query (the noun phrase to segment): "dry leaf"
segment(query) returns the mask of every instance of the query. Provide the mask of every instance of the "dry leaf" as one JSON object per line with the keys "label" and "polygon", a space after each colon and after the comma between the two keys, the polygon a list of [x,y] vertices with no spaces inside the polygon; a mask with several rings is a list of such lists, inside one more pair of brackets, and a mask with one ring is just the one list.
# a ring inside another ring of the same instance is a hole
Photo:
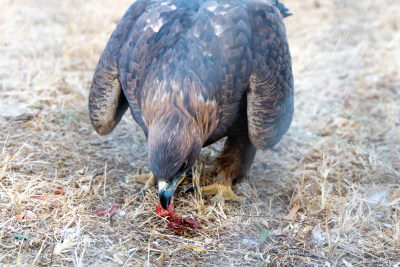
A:
{"label": "dry leaf", "polygon": [[298,204],[294,204],[291,210],[286,217],[288,218],[286,219],[294,220],[297,213],[300,207]]}
{"label": "dry leaf", "polygon": [[65,193],[62,187],[58,186],[54,192],[54,195],[64,195]]}
{"label": "dry leaf", "polygon": [[24,217],[26,220],[35,221],[37,220],[37,216],[31,211],[26,211],[26,213]]}
{"label": "dry leaf", "polygon": [[[100,217],[105,217],[103,216],[109,215],[111,216],[115,214],[120,212],[119,206],[120,205],[115,203],[115,204],[112,205],[110,209],[102,208],[98,209],[92,212],[97,216]],[[122,212],[121,214],[123,214]]]}
{"label": "dry leaf", "polygon": [[16,215],[16,220],[19,221],[24,217],[26,212],[25,211],[23,212],[17,216]]}
{"label": "dry leaf", "polygon": [[313,229],[311,235],[311,243],[315,245],[325,241],[325,238],[321,228],[320,225],[316,225]]}
{"label": "dry leaf", "polygon": [[205,251],[205,248],[204,247],[200,247],[189,245],[185,245],[184,248],[188,248],[196,251],[201,252]]}
{"label": "dry leaf", "polygon": [[119,204],[116,204],[116,203],[112,205],[109,211],[110,216],[114,215],[116,213],[120,210],[119,208]]}
{"label": "dry leaf", "polygon": [[108,210],[104,208],[101,208],[95,211],[93,211],[94,214],[100,217],[103,217],[108,214]]}
{"label": "dry leaf", "polygon": [[165,255],[164,250],[163,250],[160,257],[158,261],[158,266],[161,267],[162,267],[165,259]]}

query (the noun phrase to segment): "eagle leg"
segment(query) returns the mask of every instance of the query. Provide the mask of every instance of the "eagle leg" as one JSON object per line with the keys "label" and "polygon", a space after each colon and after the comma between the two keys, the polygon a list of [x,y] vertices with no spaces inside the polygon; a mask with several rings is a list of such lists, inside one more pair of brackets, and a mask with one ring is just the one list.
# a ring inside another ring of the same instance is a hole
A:
{"label": "eagle leg", "polygon": [[242,202],[246,200],[235,195],[231,188],[232,184],[241,181],[247,174],[253,162],[256,152],[256,147],[251,142],[248,135],[247,120],[246,112],[240,117],[231,130],[229,135],[224,145],[223,151],[217,160],[219,167],[217,178],[214,184],[201,188],[202,193],[206,195],[215,195],[219,199],[223,198],[227,200]]}
{"label": "eagle leg", "polygon": [[150,172],[148,173],[139,175],[135,175],[134,178],[134,179],[136,182],[145,183],[145,185],[141,190],[142,197],[144,197],[146,193],[147,190],[155,186],[156,184],[156,179],[152,173]]}

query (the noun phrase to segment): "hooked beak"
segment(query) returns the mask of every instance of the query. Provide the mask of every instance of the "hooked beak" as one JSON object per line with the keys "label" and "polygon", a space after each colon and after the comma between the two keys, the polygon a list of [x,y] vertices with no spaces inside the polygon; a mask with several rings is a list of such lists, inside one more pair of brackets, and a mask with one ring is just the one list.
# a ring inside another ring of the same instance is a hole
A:
{"label": "hooked beak", "polygon": [[185,176],[185,175],[181,176],[175,176],[173,180],[169,183],[165,181],[161,180],[163,181],[158,182],[159,194],[160,203],[164,209],[168,209],[169,206],[171,202],[175,191],[177,186],[182,182]]}

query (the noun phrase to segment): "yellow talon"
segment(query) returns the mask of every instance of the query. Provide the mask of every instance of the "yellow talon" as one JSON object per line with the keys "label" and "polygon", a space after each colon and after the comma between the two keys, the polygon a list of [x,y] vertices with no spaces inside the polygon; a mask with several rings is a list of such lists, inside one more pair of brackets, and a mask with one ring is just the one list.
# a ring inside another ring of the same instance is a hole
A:
{"label": "yellow talon", "polygon": [[206,195],[215,195],[215,198],[220,201],[223,199],[227,201],[234,201],[242,203],[246,202],[245,201],[245,199],[238,196],[234,193],[230,186],[227,186],[219,184],[213,184],[200,188],[200,190],[201,194]]}
{"label": "yellow talon", "polygon": [[150,172],[148,173],[137,175],[133,175],[133,177],[135,181],[135,182],[144,183],[146,184],[148,181],[149,180],[153,177],[154,177],[152,173]]}
{"label": "yellow talon", "polygon": [[133,176],[134,180],[137,182],[141,183],[145,183],[145,185],[141,190],[142,197],[144,197],[146,190],[147,190],[155,186],[156,184],[156,180],[153,174],[151,172],[149,173],[138,175]]}

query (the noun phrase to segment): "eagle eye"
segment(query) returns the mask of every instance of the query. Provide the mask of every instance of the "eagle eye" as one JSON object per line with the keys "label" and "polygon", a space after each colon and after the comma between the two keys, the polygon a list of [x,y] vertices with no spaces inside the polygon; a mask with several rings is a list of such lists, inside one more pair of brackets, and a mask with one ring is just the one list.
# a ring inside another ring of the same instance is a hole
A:
{"label": "eagle eye", "polygon": [[187,160],[185,160],[182,165],[179,171],[182,172],[184,171],[187,166]]}

